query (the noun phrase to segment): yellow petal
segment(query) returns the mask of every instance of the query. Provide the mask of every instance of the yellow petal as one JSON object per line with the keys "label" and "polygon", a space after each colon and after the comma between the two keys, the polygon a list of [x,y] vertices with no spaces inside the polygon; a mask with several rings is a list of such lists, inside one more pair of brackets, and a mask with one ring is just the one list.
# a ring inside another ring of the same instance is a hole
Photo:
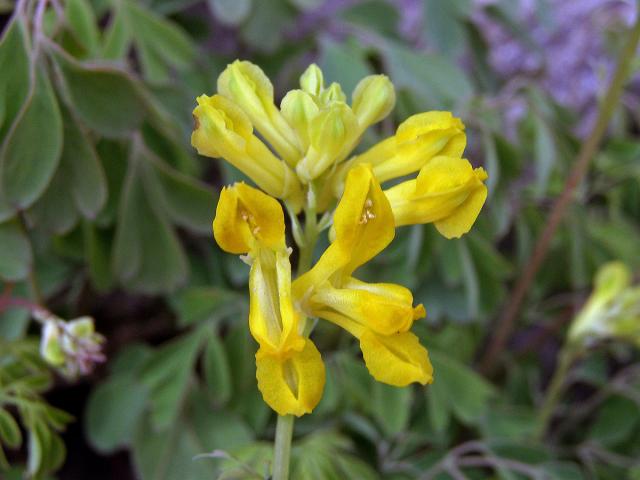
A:
{"label": "yellow petal", "polygon": [[251,333],[259,344],[262,352],[271,355],[282,355],[293,350],[301,350],[305,342],[298,330],[300,320],[299,315],[293,308],[291,297],[291,270],[288,251],[284,250],[275,252],[267,249],[262,249],[255,254],[250,274],[249,286],[250,292],[250,303],[249,324]]}
{"label": "yellow petal", "polygon": [[396,150],[394,155],[383,162],[378,162],[374,167],[374,173],[380,182],[384,182],[390,179],[406,175],[417,171],[428,164],[430,160],[436,156],[443,156],[460,157],[466,145],[466,136],[464,132],[464,126],[460,119],[452,116],[450,112],[433,111],[419,114],[410,117],[399,126],[395,136],[396,142]]}
{"label": "yellow petal", "polygon": [[282,198],[301,196],[301,186],[291,169],[274,155],[253,133],[253,127],[247,115],[232,101],[220,95],[208,96],[203,95],[197,98],[198,105],[193,112],[197,124],[191,138],[192,144],[200,154],[216,158],[222,157],[252,179],[263,189],[272,195]]}
{"label": "yellow petal", "polygon": [[[331,308],[338,314],[358,323],[362,326],[384,335],[390,335],[406,331],[410,328],[414,320],[413,296],[408,289],[399,285],[384,283],[368,283],[360,281],[353,277],[342,283],[341,288],[334,288],[328,285],[323,288],[318,289],[311,299],[311,305],[324,310]],[[316,315],[321,316],[320,311]]]}
{"label": "yellow petal", "polygon": [[358,165],[349,172],[345,185],[345,190],[334,214],[334,226],[336,235],[335,244],[344,251],[350,255],[350,259],[344,270],[344,275],[349,276],[358,267],[373,258],[391,242],[395,234],[394,220],[392,211],[388,201],[379,184],[375,178],[369,165]]}
{"label": "yellow petal", "polygon": [[297,147],[297,140],[293,131],[274,104],[274,96],[273,87],[269,79],[259,67],[247,61],[236,60],[225,69],[218,78],[218,89],[219,93],[235,102],[246,114],[264,137],[287,162],[294,166],[302,154]]}
{"label": "yellow petal", "polygon": [[264,193],[243,183],[237,183],[233,186],[223,189],[220,195],[213,224],[214,237],[221,248],[230,253],[240,254],[247,253],[258,245],[273,249],[284,249],[285,243],[284,213],[278,201]]}
{"label": "yellow petal", "polygon": [[256,356],[256,376],[259,388],[266,403],[280,415],[292,414],[298,416],[309,413],[314,409],[321,399],[325,381],[325,368],[319,352],[311,340],[305,338],[305,344],[302,351],[293,353],[289,356],[284,358],[265,354],[259,350]]}
{"label": "yellow petal", "polygon": [[435,222],[435,226],[439,233],[448,239],[460,237],[468,232],[475,222],[486,200],[488,192],[486,186],[482,184],[475,189],[463,203],[459,205],[455,211],[450,215],[441,220]]}
{"label": "yellow petal", "polygon": [[331,244],[312,268],[312,269],[295,279],[292,285],[293,297],[298,309],[312,315],[308,302],[315,291],[320,288],[333,277],[340,277],[342,269],[350,261],[350,254],[338,245]]}
{"label": "yellow petal", "polygon": [[448,238],[457,237],[467,232],[475,221],[486,198],[487,191],[483,181],[488,177],[482,168],[474,169],[466,159],[439,156],[434,158],[422,168],[417,179],[404,182],[385,191],[394,215],[396,226],[411,224],[435,223],[439,231]]}
{"label": "yellow petal", "polygon": [[417,336],[410,332],[404,332],[399,334],[388,336],[379,335],[371,331],[365,331],[360,338],[360,345],[367,368],[373,377],[378,381],[391,385],[401,387],[416,382],[425,385],[433,381],[433,369],[429,359],[427,350],[420,344]]}

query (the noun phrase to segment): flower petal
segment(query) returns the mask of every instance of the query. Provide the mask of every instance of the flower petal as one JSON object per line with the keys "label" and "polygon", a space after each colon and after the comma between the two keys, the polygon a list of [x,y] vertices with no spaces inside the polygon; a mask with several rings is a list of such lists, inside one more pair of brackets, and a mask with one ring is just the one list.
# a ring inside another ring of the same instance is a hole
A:
{"label": "flower petal", "polygon": [[289,253],[285,250],[274,252],[263,248],[257,254],[252,265],[249,284],[250,292],[250,303],[249,324],[252,335],[259,344],[262,351],[272,355],[280,355],[293,350],[301,350],[304,344],[304,340],[298,331],[299,315],[293,308],[291,297],[291,268],[288,257]]}
{"label": "flower petal", "polygon": [[349,276],[354,270],[374,257],[388,245],[394,237],[395,231],[393,214],[388,200],[377,182],[369,165],[358,165],[349,172],[345,186],[344,192],[334,214],[335,244],[350,255],[350,259],[344,270],[344,275]]}
{"label": "flower petal", "polygon": [[259,350],[256,355],[256,376],[261,393],[265,402],[280,415],[292,414],[298,416],[311,412],[319,402],[322,396],[325,382],[325,368],[319,352],[311,340],[305,338],[305,344],[303,349],[288,356],[282,357],[265,354]]}
{"label": "flower petal", "polygon": [[433,381],[433,368],[429,360],[427,350],[420,344],[417,336],[410,332],[406,332],[389,336],[378,335],[372,331],[365,331],[360,338],[360,345],[366,365],[370,373],[376,380],[390,385],[402,387],[414,382],[425,385]]}
{"label": "flower petal", "polygon": [[237,183],[230,187],[224,188],[220,195],[213,224],[214,237],[222,249],[228,252],[238,254],[247,253],[257,246],[273,249],[285,249],[285,235],[284,216],[282,208],[277,200],[262,192],[243,183]]}
{"label": "flower petal", "polygon": [[333,309],[339,315],[345,316],[365,327],[383,335],[390,335],[406,331],[411,327],[415,317],[414,309],[412,305],[413,297],[409,290],[399,285],[384,283],[365,283],[351,277],[341,288],[333,288],[328,286],[318,289],[316,294],[311,298],[311,305],[318,305],[319,310]]}

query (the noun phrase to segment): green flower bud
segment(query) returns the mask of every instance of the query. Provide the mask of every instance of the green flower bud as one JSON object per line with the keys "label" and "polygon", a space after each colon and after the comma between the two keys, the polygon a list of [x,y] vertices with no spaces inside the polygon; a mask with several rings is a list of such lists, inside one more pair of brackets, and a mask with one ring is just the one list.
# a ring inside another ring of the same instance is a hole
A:
{"label": "green flower bud", "polygon": [[315,64],[311,64],[300,77],[300,85],[302,90],[316,97],[318,97],[324,89],[324,83],[323,74],[320,68]]}
{"label": "green flower bud", "polygon": [[318,114],[319,110],[317,105],[310,94],[302,90],[291,90],[283,99],[281,105],[281,110],[284,117],[295,131],[305,151],[309,145],[309,130],[312,119]]}
{"label": "green flower bud", "polygon": [[40,346],[40,353],[43,359],[50,364],[56,366],[62,366],[65,362],[65,354],[61,342],[61,338],[62,332],[58,325],[56,320],[46,321],[42,331]]}
{"label": "green flower bud", "polygon": [[391,111],[394,108],[396,99],[394,86],[386,75],[371,75],[361,80],[354,90],[352,97],[352,108],[357,118],[362,130],[384,119]]}
{"label": "green flower bud", "polygon": [[322,105],[329,106],[334,103],[338,102],[342,103],[346,103],[346,96],[343,91],[341,87],[338,83],[334,82],[328,88],[321,92],[320,97],[320,101]]}
{"label": "green flower bud", "polygon": [[355,135],[357,135],[357,121],[351,109],[344,103],[336,102],[321,111],[313,118],[309,127],[309,134],[310,146],[306,156],[299,162],[296,168],[299,177],[304,181],[309,181],[318,177],[338,160],[346,146],[351,144]]}

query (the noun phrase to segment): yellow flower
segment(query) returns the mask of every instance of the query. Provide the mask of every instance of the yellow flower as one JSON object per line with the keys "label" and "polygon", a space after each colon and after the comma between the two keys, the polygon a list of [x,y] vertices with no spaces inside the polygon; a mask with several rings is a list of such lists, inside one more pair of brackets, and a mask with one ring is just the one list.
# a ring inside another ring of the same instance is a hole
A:
{"label": "yellow flower", "polygon": [[218,78],[217,87],[220,94],[234,101],[246,114],[264,137],[289,165],[295,165],[302,155],[295,133],[274,104],[274,95],[273,86],[260,67],[250,62],[237,60],[226,68]]}
{"label": "yellow flower", "polygon": [[334,213],[335,239],[311,270],[293,282],[293,295],[299,309],[337,324],[359,339],[367,367],[377,380],[396,386],[403,386],[413,382],[428,383],[432,382],[432,370],[426,349],[420,345],[415,336],[408,331],[415,320],[425,315],[423,305],[413,307],[413,296],[409,290],[399,285],[381,283],[371,284],[363,282],[352,277],[354,270],[371,259],[387,246],[394,237],[395,227],[390,205],[368,165],[360,165],[352,169],[347,178],[344,194]]}
{"label": "yellow flower", "polygon": [[483,182],[488,176],[482,167],[474,169],[466,159],[451,157],[439,156],[432,159],[423,167],[416,180],[408,180],[385,191],[393,212],[396,226],[415,224],[434,223],[438,231],[447,238],[457,238],[469,231],[476,219],[487,197],[487,189]]}
{"label": "yellow flower", "polygon": [[260,346],[256,354],[256,377],[265,402],[281,415],[291,414],[299,416],[311,412],[321,398],[325,380],[324,366],[318,351],[313,343],[302,335],[300,314],[294,309],[291,297],[291,268],[289,260],[290,251],[285,244],[284,214],[278,200],[242,183],[238,183],[222,190],[213,224],[214,237],[222,249],[234,254],[247,254],[251,264],[250,279],[250,302],[249,325],[251,333]]}
{"label": "yellow flower", "polygon": [[251,178],[263,189],[271,195],[285,199],[290,199],[295,203],[301,203],[301,186],[293,171],[285,164],[271,153],[267,146],[254,135],[251,122],[245,113],[231,101],[220,95],[207,96],[203,95],[197,98],[198,106],[192,111],[197,124],[190,141],[200,154],[212,157],[222,157]]}

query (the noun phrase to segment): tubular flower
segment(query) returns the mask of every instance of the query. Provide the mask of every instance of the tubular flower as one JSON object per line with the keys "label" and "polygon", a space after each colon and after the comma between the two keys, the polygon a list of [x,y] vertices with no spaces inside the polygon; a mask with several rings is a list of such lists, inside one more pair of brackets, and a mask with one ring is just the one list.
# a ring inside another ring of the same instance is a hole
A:
{"label": "tubular flower", "polygon": [[412,224],[434,223],[438,231],[447,238],[457,238],[469,231],[476,219],[487,197],[487,189],[483,182],[488,176],[482,167],[474,169],[466,159],[451,157],[439,156],[434,158],[421,169],[417,179],[403,182],[385,191],[392,208],[396,226]]}
{"label": "tubular flower", "polygon": [[426,315],[423,305],[413,306],[413,296],[409,290],[399,285],[380,283],[366,283],[352,277],[353,271],[382,251],[393,239],[395,231],[393,215],[389,204],[369,165],[359,165],[351,170],[347,178],[345,190],[334,214],[335,239],[313,268],[294,282],[293,291],[299,309],[339,325],[359,339],[366,365],[372,375],[379,381],[397,386],[404,386],[413,382],[425,384],[432,382],[432,369],[427,352],[409,330],[415,320]]}
{"label": "tubular flower", "polygon": [[289,260],[290,250],[286,247],[283,211],[276,199],[244,184],[238,183],[222,191],[213,224],[214,235],[220,247],[231,253],[248,255],[248,260],[251,264],[250,279],[250,302],[249,325],[251,333],[260,346],[256,354],[256,377],[265,402],[281,415],[292,414],[299,416],[311,412],[321,398],[325,379],[325,371],[319,352],[313,343],[302,335],[300,314],[294,310],[291,298],[291,268]]}
{"label": "tubular flower", "polygon": [[211,157],[222,157],[251,178],[263,189],[271,195],[285,199],[290,199],[294,203],[299,203],[301,199],[301,190],[299,181],[289,167],[271,153],[268,147],[253,134],[253,127],[247,115],[231,101],[220,95],[207,96],[203,95],[197,98],[198,106],[192,111],[197,124],[191,138],[192,143],[199,153]]}
{"label": "tubular flower", "polygon": [[342,181],[351,167],[365,162],[371,164],[376,178],[382,183],[388,180],[417,172],[433,158],[440,155],[456,157],[460,158],[466,145],[465,127],[460,119],[452,116],[451,112],[437,111],[432,111],[413,115],[399,125],[395,135],[387,138],[378,143],[365,152],[350,159],[336,172],[334,183],[335,194],[340,194],[343,187]]}

